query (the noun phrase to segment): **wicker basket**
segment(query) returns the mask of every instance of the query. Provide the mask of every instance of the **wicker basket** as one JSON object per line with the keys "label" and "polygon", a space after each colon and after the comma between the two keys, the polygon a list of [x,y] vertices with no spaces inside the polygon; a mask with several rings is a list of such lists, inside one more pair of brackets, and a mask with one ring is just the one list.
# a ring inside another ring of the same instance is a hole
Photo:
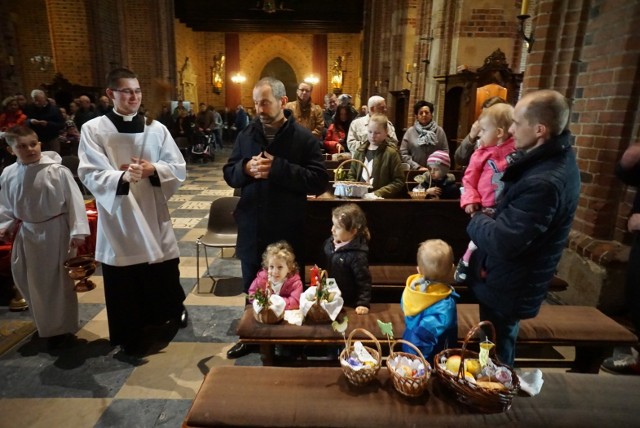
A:
{"label": "wicker basket", "polygon": [[[488,389],[478,385],[464,378],[465,358],[478,358],[479,354],[466,349],[469,341],[482,326],[489,326],[492,333],[493,342],[495,343],[495,329],[489,321],[482,321],[471,329],[465,338],[462,348],[453,348],[442,351],[435,357],[435,371],[442,384],[453,393],[457,401],[483,413],[497,413],[507,411],[511,406],[512,400],[519,388],[519,379],[512,368],[499,362],[495,354],[495,347],[490,350],[491,359],[495,365],[509,369],[512,377],[512,388],[503,390]],[[444,358],[448,358],[458,354],[461,358],[458,374],[452,374],[438,363]]]}
{"label": "wicker basket", "polygon": [[334,194],[339,197],[354,198],[362,198],[368,191],[371,186],[368,183],[364,182],[337,180],[338,171],[341,171],[345,164],[353,162],[361,164],[369,176],[372,174],[363,162],[356,159],[347,159],[340,163],[334,171],[334,177],[335,181],[333,185],[335,189]]}
{"label": "wicker basket", "polygon": [[309,309],[304,319],[305,324],[327,324],[332,322],[331,318],[325,309],[320,306],[316,301]]}
{"label": "wicker basket", "polygon": [[[427,386],[430,375],[431,368],[421,352],[416,346],[409,342],[404,340],[397,340],[391,345],[386,363],[394,388],[400,393],[408,397],[417,397],[423,394]],[[424,364],[424,374],[421,376],[411,377],[407,377],[396,371],[390,365],[390,361],[399,356],[403,356],[413,360],[419,359]],[[418,353],[416,355],[404,352],[394,352],[394,348],[399,343],[406,344]]]}
{"label": "wicker basket", "polygon": [[[408,193],[411,199],[421,200],[426,199],[428,194],[427,193],[426,188],[427,190],[430,186],[431,188],[432,179],[431,174],[428,174],[429,179],[428,186],[423,190],[425,191],[416,192],[409,188],[409,182],[406,183]],[[420,184],[422,183],[417,183]]]}
{"label": "wicker basket", "polygon": [[[357,328],[352,330],[348,337],[346,347],[340,354],[340,360],[342,369],[348,381],[355,386],[362,386],[367,384],[375,379],[381,366],[381,347],[379,342],[371,332],[361,328]],[[375,367],[364,367],[357,370],[353,369],[347,362],[352,350],[353,350],[352,343],[353,334],[360,332],[371,338],[376,346],[377,350],[376,350],[368,346],[363,346],[376,361]]]}
{"label": "wicker basket", "polygon": [[280,322],[284,317],[284,310],[280,316],[277,316],[273,310],[268,308],[266,308],[257,313],[254,310],[254,318],[259,322],[265,324],[276,324]]}

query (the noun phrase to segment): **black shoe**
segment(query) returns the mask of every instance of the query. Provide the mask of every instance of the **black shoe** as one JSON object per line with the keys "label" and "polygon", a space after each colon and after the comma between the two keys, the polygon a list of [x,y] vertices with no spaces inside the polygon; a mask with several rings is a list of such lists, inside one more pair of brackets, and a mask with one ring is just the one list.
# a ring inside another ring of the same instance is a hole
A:
{"label": "black shoe", "polygon": [[184,307],[180,315],[177,319],[177,325],[182,329],[188,327],[189,317],[187,310]]}
{"label": "black shoe", "polygon": [[73,334],[68,333],[49,337],[47,339],[47,349],[51,351],[54,350],[58,350],[70,347],[74,345],[76,337]]}
{"label": "black shoe", "polygon": [[121,349],[113,355],[113,358],[119,361],[129,364],[133,366],[140,366],[146,364],[148,360],[139,355],[134,355],[130,353],[126,352],[125,347],[121,347]]}
{"label": "black shoe", "polygon": [[230,359],[235,359],[249,354],[253,352],[253,350],[248,345],[238,342],[231,348],[227,351],[227,358]]}

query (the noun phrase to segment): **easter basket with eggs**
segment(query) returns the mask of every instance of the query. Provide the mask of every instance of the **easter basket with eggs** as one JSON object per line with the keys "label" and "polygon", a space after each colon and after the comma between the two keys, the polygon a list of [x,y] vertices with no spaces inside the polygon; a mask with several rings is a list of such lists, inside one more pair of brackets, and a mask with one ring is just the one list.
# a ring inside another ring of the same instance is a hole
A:
{"label": "easter basket with eggs", "polygon": [[355,159],[347,159],[340,163],[334,171],[334,195],[338,197],[351,198],[363,198],[371,186],[368,182],[349,181],[345,179],[348,175],[348,169],[344,169],[343,166],[349,163],[353,162],[361,164],[363,168],[367,172],[367,176],[371,177],[370,171],[362,161]]}
{"label": "easter basket with eggs", "polygon": [[286,303],[282,297],[275,293],[274,293],[270,283],[268,282],[264,288],[258,288],[253,295],[250,296],[253,300],[252,304],[254,312],[254,317],[258,322],[266,324],[278,324],[284,317]]}
{"label": "easter basket with eggs", "polygon": [[326,324],[336,320],[337,317],[342,309],[344,302],[337,284],[333,278],[327,278],[327,272],[315,266],[310,271],[311,284],[309,288],[302,293],[300,300],[300,308],[306,324]]}
{"label": "easter basket with eggs", "polygon": [[[426,390],[431,371],[431,367],[424,357],[420,350],[410,342],[401,339],[394,341],[390,348],[389,355],[386,362],[392,381],[394,388],[400,393],[408,397],[418,397]],[[394,351],[397,344],[404,344],[408,346],[416,352],[416,354],[398,351]]]}
{"label": "easter basket with eggs", "polygon": [[[355,386],[362,386],[368,384],[376,378],[381,366],[381,358],[382,354],[379,342],[373,334],[366,330],[361,328],[356,328],[351,331],[346,341],[346,346],[340,354],[339,359],[341,366],[343,372],[350,383]],[[376,349],[363,345],[362,342],[353,340],[353,336],[359,332],[369,337],[376,347]]]}
{"label": "easter basket with eggs", "polygon": [[[512,400],[519,388],[519,380],[513,368],[499,362],[495,354],[495,330],[493,324],[488,321],[482,321],[470,330],[464,340],[462,348],[453,348],[444,350],[435,356],[435,372],[442,385],[454,395],[457,401],[483,413],[497,413],[507,411],[511,406]],[[480,342],[480,353],[474,352],[467,349],[468,343],[483,326],[488,326],[492,333],[492,341],[487,340]]]}

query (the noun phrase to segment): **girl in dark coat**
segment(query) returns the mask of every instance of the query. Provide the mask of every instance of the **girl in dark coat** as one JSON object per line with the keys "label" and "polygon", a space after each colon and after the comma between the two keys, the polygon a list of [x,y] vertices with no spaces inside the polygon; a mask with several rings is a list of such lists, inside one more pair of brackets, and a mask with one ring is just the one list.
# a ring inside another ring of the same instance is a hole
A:
{"label": "girl in dark coat", "polygon": [[352,203],[336,207],[332,212],[332,236],[326,240],[323,247],[326,258],[326,268],[328,276],[335,279],[340,290],[346,306],[355,307],[356,313],[362,315],[368,313],[371,299],[371,276],[368,265],[368,242],[371,236],[367,227],[365,214],[358,205]]}

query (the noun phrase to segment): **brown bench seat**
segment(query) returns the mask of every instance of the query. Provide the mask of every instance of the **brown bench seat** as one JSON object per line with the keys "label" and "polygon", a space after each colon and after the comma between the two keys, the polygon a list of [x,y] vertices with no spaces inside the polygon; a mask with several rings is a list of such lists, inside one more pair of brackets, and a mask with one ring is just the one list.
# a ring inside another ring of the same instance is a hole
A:
{"label": "brown bench seat", "polygon": [[408,400],[393,390],[386,368],[381,369],[376,380],[369,386],[358,388],[350,387],[340,368],[322,367],[308,368],[256,367],[214,367],[206,376],[183,423],[183,428],[198,428],[222,426],[279,426],[353,427],[480,426],[542,426],[546,427],[567,426],[637,426],[637,404],[640,400],[640,378],[632,376],[600,376],[589,374],[543,372],[544,383],[540,394],[534,397],[517,396],[513,400],[511,409],[504,413],[487,415],[476,413],[454,402],[443,393],[439,383],[431,378],[427,392],[421,398]]}
{"label": "brown bench seat", "polygon": [[[637,344],[637,337],[628,330],[595,308],[586,306],[543,305],[538,316],[521,322],[518,338],[519,345],[530,345],[573,346],[576,350],[576,357],[571,366],[576,371],[597,373],[602,360],[611,353],[613,347]],[[241,342],[260,345],[264,365],[273,365],[274,349],[275,344],[322,345],[339,345],[343,343],[343,336],[333,331],[329,324],[296,326],[285,323],[274,325],[261,324],[254,319],[252,309],[245,310],[238,326],[237,333]],[[386,342],[377,325],[377,320],[392,322],[395,338],[401,338],[404,332],[404,318],[399,304],[372,304],[368,315],[356,315],[352,308],[344,308],[349,320],[347,335],[355,328],[363,328],[371,332],[378,339]],[[477,304],[458,304],[457,308],[458,312],[458,337],[461,342],[470,329],[479,322],[478,309]],[[366,342],[366,337],[361,335],[360,339]]]}

